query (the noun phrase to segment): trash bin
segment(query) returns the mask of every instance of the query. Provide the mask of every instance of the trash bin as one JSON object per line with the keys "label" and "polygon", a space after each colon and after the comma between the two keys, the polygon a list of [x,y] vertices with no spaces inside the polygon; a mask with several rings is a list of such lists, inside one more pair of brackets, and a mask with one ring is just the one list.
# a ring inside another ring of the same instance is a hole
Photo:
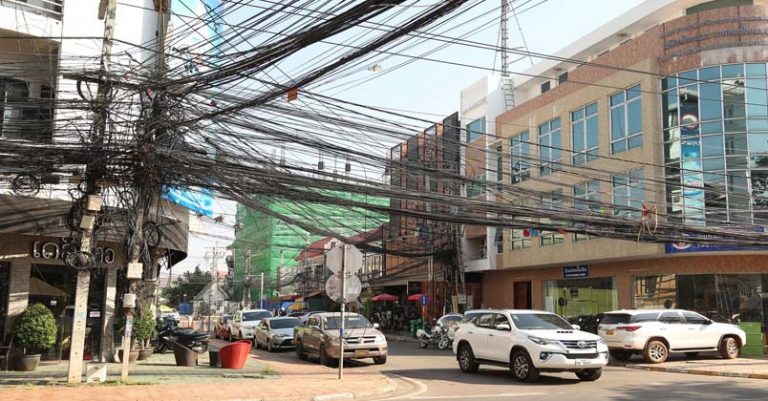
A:
{"label": "trash bin", "polygon": [[414,319],[409,322],[410,324],[410,334],[412,337],[416,337],[416,333],[418,330],[423,328],[423,323],[421,319]]}
{"label": "trash bin", "polygon": [[219,351],[219,357],[222,368],[235,369],[242,369],[244,366],[251,349],[251,343],[248,341],[238,341],[222,347]]}
{"label": "trash bin", "polygon": [[175,360],[177,366],[182,366],[193,367],[197,366],[198,360],[198,353],[176,342],[172,342]]}
{"label": "trash bin", "polygon": [[215,350],[211,349],[209,351],[209,366],[212,367],[222,368],[221,361],[219,355],[219,350]]}

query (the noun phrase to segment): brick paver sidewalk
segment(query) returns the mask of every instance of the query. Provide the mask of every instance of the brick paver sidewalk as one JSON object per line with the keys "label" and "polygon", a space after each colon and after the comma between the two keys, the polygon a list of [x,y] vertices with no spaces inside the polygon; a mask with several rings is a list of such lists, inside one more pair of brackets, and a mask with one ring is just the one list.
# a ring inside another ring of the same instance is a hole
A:
{"label": "brick paver sidewalk", "polygon": [[[344,381],[338,381],[336,370],[311,362],[298,361],[282,362],[265,352],[250,354],[246,370],[232,370],[212,369],[203,365],[203,359],[201,354],[201,366],[194,368],[179,368],[170,364],[156,363],[152,369],[158,374],[147,373],[147,366],[136,365],[131,368],[131,377],[135,384],[124,385],[104,384],[69,386],[63,385],[59,382],[40,385],[25,385],[20,381],[13,382],[22,372],[0,374],[0,400],[53,401],[182,401],[311,400],[317,396],[341,394],[356,398],[383,394],[394,390],[394,384],[383,375],[366,373],[354,367],[346,368]],[[65,376],[65,364],[57,370],[59,380]],[[40,376],[31,375],[28,382],[41,383]],[[110,375],[118,372],[116,364],[110,367]],[[166,370],[166,375],[159,374],[158,370]],[[158,357],[162,358],[167,356],[153,356],[153,360]]]}
{"label": "brick paver sidewalk", "polygon": [[625,365],[629,368],[635,368],[655,371],[720,376],[762,379],[768,379],[768,358],[739,358],[730,360],[712,356],[702,356],[697,358],[685,359],[676,359],[660,364],[652,364],[642,363],[641,360],[637,360],[638,363],[630,362]]}

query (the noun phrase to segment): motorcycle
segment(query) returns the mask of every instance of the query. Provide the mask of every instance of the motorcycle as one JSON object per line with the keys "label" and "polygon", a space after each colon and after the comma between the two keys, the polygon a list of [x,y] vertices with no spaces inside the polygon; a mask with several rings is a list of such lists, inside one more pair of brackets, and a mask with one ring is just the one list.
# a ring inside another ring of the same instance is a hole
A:
{"label": "motorcycle", "polygon": [[179,328],[177,322],[171,318],[166,318],[162,319],[158,319],[158,323],[156,329],[158,334],[154,344],[154,352],[159,353],[164,353],[172,348],[172,343],[175,342],[188,348],[198,353],[203,353],[207,351],[209,346],[209,334],[191,329]]}
{"label": "motorcycle", "polygon": [[419,344],[420,348],[427,348],[430,344],[441,350],[448,349],[451,345],[451,341],[448,335],[448,328],[440,325],[436,325],[428,332],[422,329],[417,330],[416,335],[419,340]]}

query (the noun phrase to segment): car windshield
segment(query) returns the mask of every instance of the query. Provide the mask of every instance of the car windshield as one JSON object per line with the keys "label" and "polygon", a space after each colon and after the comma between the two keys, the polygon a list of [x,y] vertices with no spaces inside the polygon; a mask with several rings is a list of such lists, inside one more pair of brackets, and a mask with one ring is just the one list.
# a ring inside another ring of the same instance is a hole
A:
{"label": "car windshield", "polygon": [[[369,328],[373,327],[369,321],[365,318],[361,316],[351,316],[349,317],[345,316],[345,329]],[[339,316],[335,316],[331,317],[326,317],[326,329],[339,329],[341,320]]]}
{"label": "car windshield", "polygon": [[280,319],[272,320],[269,323],[271,329],[279,329],[292,328],[301,325],[300,320],[295,318],[288,318],[284,319]]}
{"label": "car windshield", "polygon": [[245,321],[256,321],[273,316],[267,311],[257,311],[255,312],[246,312],[242,314],[242,320]]}
{"label": "car windshield", "polygon": [[554,314],[546,314],[542,313],[538,314],[532,313],[528,313],[524,314],[511,314],[512,319],[517,328],[521,330],[553,330],[562,329],[573,330],[573,328],[570,324],[560,317]]}

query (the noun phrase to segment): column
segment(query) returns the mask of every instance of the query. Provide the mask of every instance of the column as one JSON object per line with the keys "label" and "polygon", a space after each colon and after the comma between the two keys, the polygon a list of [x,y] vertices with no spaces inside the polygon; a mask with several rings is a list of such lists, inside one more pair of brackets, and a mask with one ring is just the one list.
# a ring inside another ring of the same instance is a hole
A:
{"label": "column", "polygon": [[101,331],[102,329],[101,344],[100,348],[101,352],[100,359],[103,362],[113,362],[112,357],[114,354],[114,329],[113,331],[116,296],[117,272],[118,268],[108,268],[104,282],[104,296],[102,309],[103,313]]}

